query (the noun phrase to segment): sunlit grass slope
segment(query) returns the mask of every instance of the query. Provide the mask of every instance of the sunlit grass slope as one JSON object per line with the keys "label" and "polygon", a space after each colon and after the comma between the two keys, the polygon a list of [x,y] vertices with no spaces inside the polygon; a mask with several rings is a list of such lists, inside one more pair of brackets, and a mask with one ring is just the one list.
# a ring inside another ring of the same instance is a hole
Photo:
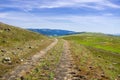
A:
{"label": "sunlit grass slope", "polygon": [[33,32],[26,30],[16,27],[2,23],[0,23],[0,76],[1,76],[7,72],[8,72],[14,68],[14,66],[15,66],[23,62],[29,57],[33,55],[37,52],[49,45],[52,41],[53,40],[47,37]]}
{"label": "sunlit grass slope", "polygon": [[78,44],[82,44],[87,46],[91,46],[97,48],[103,49],[108,51],[117,52],[115,53],[120,53],[120,37],[116,36],[109,36],[104,34],[98,33],[84,33],[82,34],[73,35],[66,37],[65,38],[65,39],[70,40],[72,40],[78,43]]}
{"label": "sunlit grass slope", "polygon": [[[71,45],[70,44],[72,54],[75,60],[76,65],[78,65],[81,70],[81,75],[85,75],[91,80],[116,80],[114,79],[119,80],[120,78],[120,53],[119,55],[120,51],[120,37],[110,36],[102,34],[96,33],[85,33],[83,34],[79,34],[75,35],[65,36],[63,38],[69,41]],[[89,75],[86,75],[87,73]]]}

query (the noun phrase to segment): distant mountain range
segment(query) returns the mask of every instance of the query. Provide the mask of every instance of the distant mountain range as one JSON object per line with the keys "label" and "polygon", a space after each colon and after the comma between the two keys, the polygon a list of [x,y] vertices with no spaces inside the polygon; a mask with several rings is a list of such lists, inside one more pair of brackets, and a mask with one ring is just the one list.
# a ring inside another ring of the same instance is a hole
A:
{"label": "distant mountain range", "polygon": [[55,29],[28,29],[28,30],[40,33],[41,34],[43,34],[49,36],[61,36],[65,35],[76,34],[77,32],[65,30]]}
{"label": "distant mountain range", "polygon": [[106,35],[115,36],[120,36],[120,34],[108,34]]}
{"label": "distant mountain range", "polygon": [[120,36],[120,34],[113,34],[116,36]]}

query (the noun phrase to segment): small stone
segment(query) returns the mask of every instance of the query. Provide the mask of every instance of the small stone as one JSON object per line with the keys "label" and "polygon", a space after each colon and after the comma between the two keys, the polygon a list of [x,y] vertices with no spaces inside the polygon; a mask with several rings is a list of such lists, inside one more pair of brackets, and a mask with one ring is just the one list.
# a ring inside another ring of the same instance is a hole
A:
{"label": "small stone", "polygon": [[16,48],[19,49],[21,48]]}
{"label": "small stone", "polygon": [[11,65],[12,63],[11,58],[9,57],[5,57],[4,59],[3,57],[2,63],[7,63]]}
{"label": "small stone", "polygon": [[21,75],[20,80],[24,80],[24,77],[22,76]]}
{"label": "small stone", "polygon": [[102,56],[97,56],[100,58]]}
{"label": "small stone", "polygon": [[9,57],[5,57],[4,60],[6,61],[10,61],[12,59]]}
{"label": "small stone", "polygon": [[25,60],[21,59],[19,60],[22,62]]}
{"label": "small stone", "polygon": [[4,41],[3,39],[2,43],[6,43],[5,39]]}
{"label": "small stone", "polygon": [[16,55],[17,53],[16,52],[12,52],[12,54]]}
{"label": "small stone", "polygon": [[5,53],[6,51],[7,50],[3,50],[2,48],[1,52]]}
{"label": "small stone", "polygon": [[24,49],[18,47],[17,49],[22,50]]}
{"label": "small stone", "polygon": [[91,66],[88,68],[93,68]]}
{"label": "small stone", "polygon": [[86,77],[82,75],[74,75],[73,77],[81,79],[86,79]]}
{"label": "small stone", "polygon": [[27,48],[32,49],[32,47],[30,46]]}
{"label": "small stone", "polygon": [[68,74],[77,74],[75,72],[71,72]]}
{"label": "small stone", "polygon": [[118,76],[120,79],[120,74]]}
{"label": "small stone", "polygon": [[103,74],[101,74],[101,77],[105,77],[105,75]]}
{"label": "small stone", "polygon": [[7,28],[5,29],[3,30],[5,31],[11,31],[11,29]]}
{"label": "small stone", "polygon": [[10,66],[12,63],[12,61],[7,61],[7,62]]}
{"label": "small stone", "polygon": [[90,66],[89,68],[92,70],[93,70],[93,67]]}

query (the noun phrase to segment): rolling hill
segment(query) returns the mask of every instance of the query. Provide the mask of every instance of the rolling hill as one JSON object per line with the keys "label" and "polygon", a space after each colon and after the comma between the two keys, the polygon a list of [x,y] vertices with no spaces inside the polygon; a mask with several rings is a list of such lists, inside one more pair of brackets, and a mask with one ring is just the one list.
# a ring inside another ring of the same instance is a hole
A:
{"label": "rolling hill", "polygon": [[[9,25],[2,23],[0,23],[0,79],[11,80],[55,80],[53,79],[60,80],[111,80],[120,80],[120,37],[118,36],[109,35],[100,33],[92,33],[82,32],[78,33],[70,31],[62,30],[57,30],[41,29],[43,30],[35,29],[30,30],[32,31],[22,29],[14,26]],[[50,37],[46,37],[49,36],[59,36],[54,39]],[[40,33],[35,33],[38,32]],[[46,35],[48,36],[43,36]]]}
{"label": "rolling hill", "polygon": [[16,27],[6,24],[0,22],[0,75],[1,77],[6,73],[10,71],[16,66],[20,64],[26,60],[28,58],[33,55],[37,52],[49,45],[52,41],[53,40],[49,38],[40,34],[26,30]]}
{"label": "rolling hill", "polygon": [[86,74],[90,75],[88,76],[90,80],[116,80],[114,79],[119,80],[120,78],[120,60],[120,37],[118,36],[108,35],[100,33],[82,33],[84,34],[79,34],[67,36],[61,37],[64,39],[69,41],[71,46],[71,49],[70,49],[72,53],[70,54],[72,54],[75,61],[75,64],[79,67],[82,72],[79,74],[86,76],[87,76]]}

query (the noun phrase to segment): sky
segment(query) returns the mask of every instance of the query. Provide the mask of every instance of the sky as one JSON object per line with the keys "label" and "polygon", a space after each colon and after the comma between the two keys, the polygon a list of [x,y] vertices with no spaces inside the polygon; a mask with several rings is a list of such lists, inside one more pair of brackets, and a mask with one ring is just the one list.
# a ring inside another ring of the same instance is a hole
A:
{"label": "sky", "polygon": [[89,32],[98,32],[114,34],[120,33],[120,0],[0,0],[0,22],[1,22],[16,26],[23,28],[37,28],[42,29],[40,28],[59,29],[68,30],[80,32],[84,31]]}

